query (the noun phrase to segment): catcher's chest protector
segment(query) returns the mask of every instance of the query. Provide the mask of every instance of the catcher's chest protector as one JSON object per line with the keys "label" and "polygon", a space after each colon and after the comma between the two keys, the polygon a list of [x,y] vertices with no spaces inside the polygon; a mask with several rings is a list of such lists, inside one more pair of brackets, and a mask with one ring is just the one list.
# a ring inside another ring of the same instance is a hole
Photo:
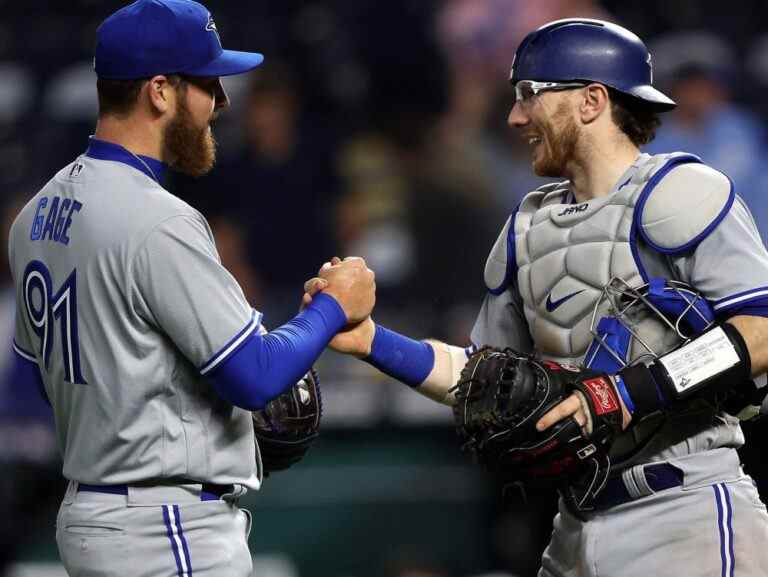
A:
{"label": "catcher's chest protector", "polygon": [[581,362],[592,339],[590,331],[592,312],[604,286],[615,276],[634,286],[643,282],[637,247],[639,238],[636,207],[645,189],[652,189],[667,172],[682,162],[698,162],[695,157],[677,153],[657,156],[641,155],[613,194],[581,203],[574,203],[567,182],[545,186],[526,196],[513,219],[518,288],[533,340],[542,356],[561,362]]}

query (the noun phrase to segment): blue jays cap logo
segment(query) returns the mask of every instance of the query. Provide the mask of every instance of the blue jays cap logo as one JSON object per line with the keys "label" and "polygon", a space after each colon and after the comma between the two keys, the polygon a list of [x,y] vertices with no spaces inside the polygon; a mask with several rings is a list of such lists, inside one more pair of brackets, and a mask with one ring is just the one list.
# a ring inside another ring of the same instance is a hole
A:
{"label": "blue jays cap logo", "polygon": [[221,39],[216,25],[213,19],[212,15],[209,14],[208,20],[207,24],[205,28],[208,31],[214,32],[217,37],[220,45],[221,43]]}

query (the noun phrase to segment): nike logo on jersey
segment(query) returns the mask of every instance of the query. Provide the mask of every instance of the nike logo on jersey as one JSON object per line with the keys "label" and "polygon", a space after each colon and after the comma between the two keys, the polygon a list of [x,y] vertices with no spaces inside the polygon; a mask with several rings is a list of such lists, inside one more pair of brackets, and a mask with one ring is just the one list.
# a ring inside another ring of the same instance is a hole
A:
{"label": "nike logo on jersey", "polygon": [[555,301],[552,301],[551,292],[547,297],[545,305],[548,312],[552,312],[554,311],[567,301],[584,291],[583,289],[567,295]]}

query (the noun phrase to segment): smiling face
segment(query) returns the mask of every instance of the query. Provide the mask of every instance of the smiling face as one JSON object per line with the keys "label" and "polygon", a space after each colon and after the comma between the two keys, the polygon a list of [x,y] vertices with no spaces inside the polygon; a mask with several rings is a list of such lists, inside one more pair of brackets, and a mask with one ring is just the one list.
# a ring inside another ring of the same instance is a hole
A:
{"label": "smiling face", "polygon": [[509,115],[508,122],[509,126],[519,131],[524,141],[531,147],[533,172],[538,176],[549,177],[565,177],[568,164],[574,157],[580,135],[580,131],[573,114],[573,105],[569,98],[569,92],[543,92],[529,99],[515,103]]}

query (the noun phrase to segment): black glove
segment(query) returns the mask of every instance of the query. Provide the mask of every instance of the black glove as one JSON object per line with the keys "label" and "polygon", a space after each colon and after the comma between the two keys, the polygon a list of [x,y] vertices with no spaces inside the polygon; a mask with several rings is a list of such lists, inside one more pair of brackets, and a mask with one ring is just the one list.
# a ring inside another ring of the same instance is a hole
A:
{"label": "black glove", "polygon": [[[454,414],[459,435],[464,440],[464,448],[489,470],[501,473],[508,481],[540,486],[568,487],[569,496],[580,509],[603,487],[610,468],[608,450],[613,439],[622,429],[622,407],[612,378],[593,371],[576,369],[518,354],[510,349],[485,348],[472,355],[462,373],[456,391]],[[544,431],[539,431],[534,427],[541,417],[574,392],[580,392],[591,417],[591,430],[582,429],[574,419],[561,420]],[[580,488],[574,493],[573,486]]]}
{"label": "black glove", "polygon": [[313,368],[305,377],[290,389],[268,403],[264,409],[252,413],[255,434],[265,475],[271,472],[286,469],[302,459],[317,437],[322,414],[322,401],[318,376]]}

